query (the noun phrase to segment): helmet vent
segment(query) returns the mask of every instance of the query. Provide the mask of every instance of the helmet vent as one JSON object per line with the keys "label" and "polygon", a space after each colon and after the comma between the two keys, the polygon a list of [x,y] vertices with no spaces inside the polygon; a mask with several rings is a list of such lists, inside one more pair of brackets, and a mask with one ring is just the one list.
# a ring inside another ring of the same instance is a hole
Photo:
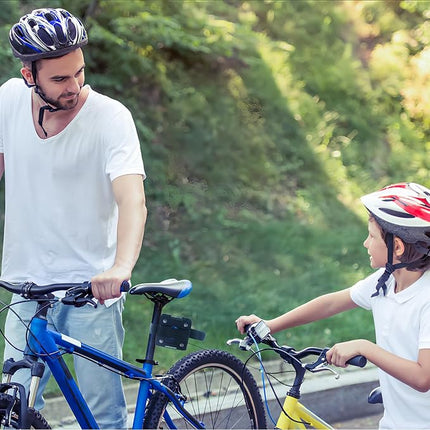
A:
{"label": "helmet vent", "polygon": [[55,17],[50,13],[45,13],[44,16],[45,18],[48,22],[55,21]]}
{"label": "helmet vent", "polygon": [[54,41],[49,33],[43,28],[39,28],[37,32],[37,33],[40,38],[45,44],[50,46],[54,45]]}
{"label": "helmet vent", "polygon": [[67,25],[69,34],[71,40],[75,40],[76,38],[77,32],[76,27],[70,19],[67,21]]}
{"label": "helmet vent", "polygon": [[67,39],[61,26],[62,25],[56,24],[54,26],[55,30],[59,43],[64,45],[65,44],[67,43]]}
{"label": "helmet vent", "polygon": [[381,212],[384,212],[390,215],[395,216],[401,218],[415,218],[415,216],[405,212],[396,211],[391,209],[385,208],[379,208]]}
{"label": "helmet vent", "polygon": [[24,36],[24,34],[21,28],[16,26],[15,26],[13,30],[14,30],[15,34],[19,37],[17,38],[23,38]]}

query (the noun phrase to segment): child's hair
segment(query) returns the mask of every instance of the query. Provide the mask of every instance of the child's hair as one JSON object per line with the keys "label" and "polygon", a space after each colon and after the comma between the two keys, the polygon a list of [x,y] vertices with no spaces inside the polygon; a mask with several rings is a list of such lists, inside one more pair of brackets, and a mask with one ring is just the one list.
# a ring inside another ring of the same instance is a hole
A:
{"label": "child's hair", "polygon": [[[419,271],[423,272],[430,269],[430,256],[419,251],[417,249],[414,244],[408,243],[397,236],[395,236],[403,242],[405,250],[401,257],[399,258],[400,262],[405,263],[412,263],[406,267],[406,270],[411,271]],[[369,214],[369,219],[375,222],[378,226],[381,232],[381,235],[385,242],[387,232],[378,222],[371,212]]]}

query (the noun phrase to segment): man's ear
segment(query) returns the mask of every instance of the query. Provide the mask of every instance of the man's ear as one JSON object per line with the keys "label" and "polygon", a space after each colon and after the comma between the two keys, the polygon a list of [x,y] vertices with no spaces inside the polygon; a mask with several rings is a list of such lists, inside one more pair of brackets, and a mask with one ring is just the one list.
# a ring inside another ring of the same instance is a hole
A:
{"label": "man's ear", "polygon": [[402,256],[405,251],[405,245],[403,241],[398,237],[395,236],[394,239],[394,245],[393,249],[394,255],[398,258]]}
{"label": "man's ear", "polygon": [[35,84],[32,72],[30,68],[26,66],[23,66],[20,71],[23,78],[28,86],[34,86]]}

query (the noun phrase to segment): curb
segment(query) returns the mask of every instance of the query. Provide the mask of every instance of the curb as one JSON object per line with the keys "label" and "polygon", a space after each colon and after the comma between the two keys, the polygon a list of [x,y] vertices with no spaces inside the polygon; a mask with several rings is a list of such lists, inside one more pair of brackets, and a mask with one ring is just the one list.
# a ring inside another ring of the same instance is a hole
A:
{"label": "curb", "polygon": [[[364,417],[381,413],[383,409],[382,405],[372,405],[367,403],[367,397],[370,391],[379,385],[377,368],[369,364],[363,369],[349,367],[345,369],[336,369],[341,376],[338,380],[333,374],[313,374],[309,375],[303,385],[301,402],[315,413],[328,422],[339,422]],[[54,429],[70,429],[79,428],[69,407],[62,396],[47,399],[42,414]],[[129,409],[129,426],[132,427],[132,413],[136,400],[138,388],[138,384],[126,384],[124,388]],[[279,417],[280,408],[274,396],[267,393],[270,411],[273,417]],[[282,402],[287,389],[283,387],[276,391]],[[256,381],[260,383],[260,376],[255,374]],[[272,365],[279,368],[279,361]],[[270,423],[268,419],[269,428]]]}

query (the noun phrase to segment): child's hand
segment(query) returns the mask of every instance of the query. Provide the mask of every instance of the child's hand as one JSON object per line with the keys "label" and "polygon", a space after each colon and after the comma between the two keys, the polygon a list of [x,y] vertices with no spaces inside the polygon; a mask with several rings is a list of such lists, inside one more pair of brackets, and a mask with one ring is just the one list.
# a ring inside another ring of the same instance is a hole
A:
{"label": "child's hand", "polygon": [[365,355],[364,348],[366,340],[361,339],[359,340],[355,340],[339,343],[334,345],[326,354],[327,362],[338,367],[347,367],[346,362],[350,359],[358,355]]}
{"label": "child's hand", "polygon": [[238,331],[243,334],[245,333],[245,326],[252,324],[261,320],[262,319],[252,313],[251,315],[245,316],[241,316],[235,320]]}

